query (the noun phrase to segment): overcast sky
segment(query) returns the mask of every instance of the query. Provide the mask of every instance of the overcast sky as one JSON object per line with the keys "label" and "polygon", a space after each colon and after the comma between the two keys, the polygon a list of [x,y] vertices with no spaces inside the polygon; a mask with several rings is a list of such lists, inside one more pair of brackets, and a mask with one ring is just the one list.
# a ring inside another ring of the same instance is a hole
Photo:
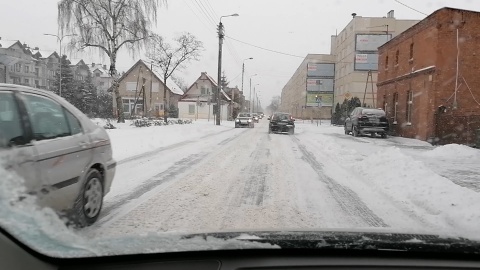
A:
{"label": "overcast sky", "polygon": [[[308,53],[330,53],[330,36],[342,30],[351,19],[351,13],[356,12],[359,16],[370,17],[384,17],[389,10],[395,10],[396,19],[422,19],[426,16],[393,0],[334,0],[330,1],[306,0],[170,0],[167,7],[161,8],[158,14],[159,18],[154,30],[158,33],[168,38],[185,31],[193,33],[204,43],[205,49],[200,61],[191,63],[187,68],[176,73],[190,86],[203,70],[216,79],[217,74],[218,44],[216,29],[220,16],[238,13],[239,17],[222,18],[227,35],[244,42],[265,48],[299,56],[295,57],[278,54],[263,50],[226,38],[223,53],[223,66],[231,85],[241,87],[241,69],[243,60],[250,57],[255,58],[245,62],[246,70],[244,80],[244,89],[247,97],[249,93],[249,79],[252,74],[259,74],[251,80],[257,87],[263,105],[268,105],[272,96],[281,94],[281,90]],[[57,33],[57,0],[0,0],[0,38],[7,40],[18,40],[33,47],[37,46],[44,50],[58,50],[58,43],[54,37],[44,36],[43,33]],[[474,10],[480,10],[480,1],[474,0],[429,1],[421,0],[401,0],[402,3],[427,14],[445,6]],[[67,54],[71,58],[82,58],[88,62],[110,64],[106,57],[95,51],[88,53]],[[127,70],[142,54],[133,56],[122,50],[117,61],[117,68],[121,71]]]}

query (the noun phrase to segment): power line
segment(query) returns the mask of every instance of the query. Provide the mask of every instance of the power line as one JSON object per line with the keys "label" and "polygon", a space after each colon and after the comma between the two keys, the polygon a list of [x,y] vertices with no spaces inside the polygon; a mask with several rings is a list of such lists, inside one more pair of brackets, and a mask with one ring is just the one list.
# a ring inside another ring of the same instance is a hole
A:
{"label": "power line", "polygon": [[207,9],[207,5],[201,0],[198,0],[198,1],[204,9],[216,23],[217,19],[217,17],[214,12],[212,12],[208,7]]}
{"label": "power line", "polygon": [[417,12],[426,16],[427,16],[429,15],[425,13],[420,11],[405,4],[397,0],[394,1],[408,8]]}
{"label": "power line", "polygon": [[210,23],[213,23],[213,25],[216,25],[215,19],[213,19],[211,15],[207,12],[206,11],[202,6],[202,4],[201,4],[196,0],[194,0],[194,2],[197,6],[200,11]]}
{"label": "power line", "polygon": [[194,9],[190,6],[186,0],[184,0],[184,2],[187,6],[194,14],[196,16],[198,20],[202,22],[203,26],[205,26],[208,31],[211,31],[211,28],[207,25],[208,23],[208,21],[206,25],[205,22],[201,17],[200,19],[200,17]]}
{"label": "power line", "polygon": [[206,0],[207,6],[207,7],[211,8],[210,9],[216,17],[219,17],[217,13],[216,13],[209,0]]}
{"label": "power line", "polygon": [[288,56],[300,58],[304,59],[305,58],[304,56],[300,56],[287,53],[281,52],[278,51],[265,48],[255,45],[233,38],[229,36],[224,36],[226,37],[233,40],[237,41],[237,42],[245,44],[256,48],[271,52]]}

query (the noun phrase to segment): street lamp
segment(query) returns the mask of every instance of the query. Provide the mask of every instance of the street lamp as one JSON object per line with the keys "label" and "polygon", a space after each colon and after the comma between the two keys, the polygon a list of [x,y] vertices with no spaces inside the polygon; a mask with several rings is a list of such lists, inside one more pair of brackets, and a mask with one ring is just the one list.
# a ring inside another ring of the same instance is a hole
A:
{"label": "street lamp", "polygon": [[[261,85],[259,84],[255,84],[254,86],[253,101],[253,106],[252,110],[253,108],[252,113],[256,112],[255,111],[255,101],[256,91],[255,93],[256,86]],[[258,95],[257,97],[257,102],[258,100]],[[257,109],[258,111],[258,106]]]}
{"label": "street lamp", "polygon": [[[254,59],[252,58],[254,57],[249,57],[251,58],[244,59],[242,65],[242,83],[241,87],[242,95],[244,90],[244,88],[243,90],[244,82],[244,69],[245,61],[250,60]],[[234,102],[234,93],[233,91],[232,98],[233,104]],[[232,119],[233,117],[233,105],[232,107]],[[242,111],[243,109],[243,104],[242,106]]]}
{"label": "street lamp", "polygon": [[78,36],[75,34],[68,34],[60,37],[60,36],[53,34],[49,34],[47,33],[43,35],[49,36],[53,36],[58,38],[57,39],[59,42],[60,47],[59,50],[60,57],[59,64],[59,70],[60,74],[59,79],[59,96],[61,96],[62,92],[62,85],[61,81],[62,77],[62,42],[65,37],[72,36]]}
{"label": "street lamp", "polygon": [[217,104],[216,119],[216,125],[220,125],[220,93],[222,88],[221,81],[221,75],[222,55],[222,49],[224,34],[224,30],[223,25],[221,21],[223,17],[239,16],[237,13],[229,15],[223,16],[220,17],[220,21],[218,27],[219,46],[218,69],[217,84],[216,100]]}
{"label": "street lamp", "polygon": [[249,112],[253,112],[251,111],[252,107],[252,87],[251,89],[252,85],[252,77],[256,76],[259,74],[255,74],[251,76],[250,77],[249,98],[250,105],[249,103]]}

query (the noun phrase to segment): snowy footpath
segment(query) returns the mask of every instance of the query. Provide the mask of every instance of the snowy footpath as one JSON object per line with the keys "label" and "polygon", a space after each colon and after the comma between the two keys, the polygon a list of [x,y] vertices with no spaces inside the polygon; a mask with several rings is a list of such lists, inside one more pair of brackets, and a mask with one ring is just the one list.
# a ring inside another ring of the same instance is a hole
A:
{"label": "snowy footpath", "polygon": [[296,123],[296,135],[268,134],[268,121],[264,119],[252,129],[235,129],[231,121],[215,127],[212,122],[198,121],[190,125],[136,128],[125,126],[109,131],[118,165],[111,191],[105,198],[104,207],[97,223],[81,232],[88,238],[146,234],[150,232],[176,232],[180,233],[257,230],[323,230],[332,228],[350,230],[379,230],[415,233],[441,233],[479,238],[480,210],[480,151],[459,145],[435,147],[418,140],[391,137],[386,139],[343,135],[343,128],[324,123],[320,126],[300,121]]}

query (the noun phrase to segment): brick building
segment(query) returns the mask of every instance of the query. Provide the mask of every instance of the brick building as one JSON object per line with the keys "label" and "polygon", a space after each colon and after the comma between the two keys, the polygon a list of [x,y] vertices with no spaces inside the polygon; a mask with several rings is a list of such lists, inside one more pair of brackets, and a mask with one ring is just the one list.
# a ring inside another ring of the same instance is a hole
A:
{"label": "brick building", "polygon": [[[393,135],[421,139],[437,144],[457,143],[470,145],[475,143],[475,130],[480,129],[480,13],[472,11],[449,8],[443,8],[433,13],[401,34],[379,47],[379,71],[377,87],[378,91],[377,100],[379,106],[383,106],[391,123]],[[458,53],[458,73],[457,70],[457,51]]]}

